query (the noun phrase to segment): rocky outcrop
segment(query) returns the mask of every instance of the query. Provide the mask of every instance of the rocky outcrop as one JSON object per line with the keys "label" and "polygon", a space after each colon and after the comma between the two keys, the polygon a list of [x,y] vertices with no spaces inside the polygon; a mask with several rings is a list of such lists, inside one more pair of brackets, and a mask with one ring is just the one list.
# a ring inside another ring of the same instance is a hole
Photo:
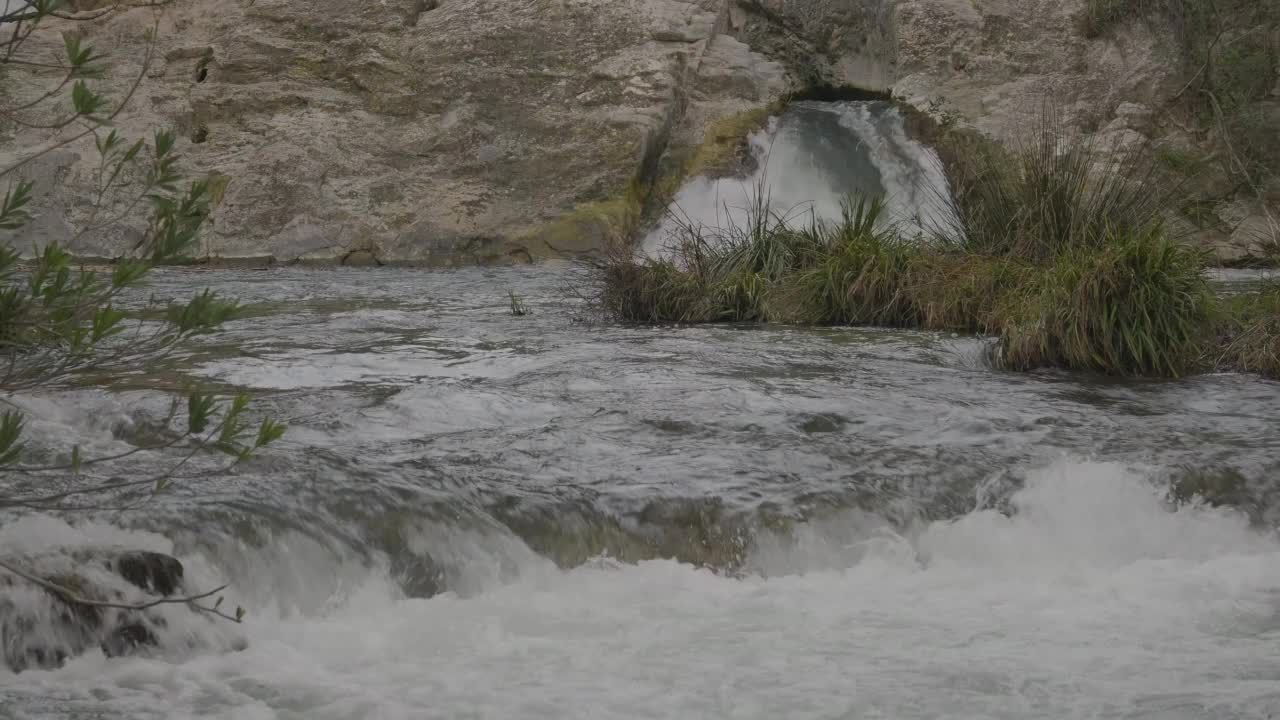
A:
{"label": "rocky outcrop", "polygon": [[[74,602],[0,568],[0,662],[11,671],[58,668],[67,660],[95,648],[111,657],[147,652],[163,645],[162,638],[192,643],[191,623],[207,624],[211,621],[183,605],[159,606],[141,611],[86,605]],[[7,563],[89,600],[128,605],[183,593],[184,568],[178,559],[154,552],[68,549],[52,550],[38,555],[4,559]],[[176,620],[185,624],[187,629],[174,633],[170,624]]]}
{"label": "rocky outcrop", "polygon": [[[156,57],[118,126],[130,137],[167,123],[180,129],[188,167],[213,178],[217,207],[198,252],[200,256],[360,264],[406,263],[428,265],[521,262],[599,250],[606,238],[632,229],[658,175],[683,165],[663,160],[695,146],[723,118],[766,106],[793,91],[851,88],[887,92],[941,121],[960,123],[1004,141],[1015,136],[1051,96],[1072,125],[1124,144],[1177,133],[1152,121],[1181,85],[1174,44],[1153,23],[1131,22],[1105,37],[1086,38],[1077,22],[1085,0],[388,0],[372,4],[334,0],[180,0],[162,15]],[[36,221],[8,239],[24,248],[59,239],[84,256],[113,256],[136,241],[141,227],[127,221],[99,227],[90,205],[97,156],[87,140],[49,153],[23,171],[37,181],[41,203]],[[142,29],[154,18],[150,10],[136,9],[76,27],[88,33],[88,42],[110,51],[109,81],[120,95],[143,63]],[[1238,248],[1243,239],[1275,232],[1263,200],[1229,199],[1222,207],[1223,229],[1202,242]],[[37,130],[0,137],[0,164],[48,140]],[[38,39],[52,54],[61,43],[53,23]],[[5,90],[20,98],[24,88],[11,82]]]}
{"label": "rocky outcrop", "polygon": [[1038,115],[1046,98],[1052,98],[1069,122],[1092,130],[1106,125],[1114,118],[1126,115],[1121,106],[1136,104],[1149,107],[1175,92],[1179,65],[1168,39],[1157,37],[1149,26],[1138,23],[1122,29],[1120,37],[1087,39],[1081,31],[1079,18],[1085,7],[1084,0],[898,0],[896,12],[899,48],[899,75],[894,85],[895,94],[912,104],[940,115],[953,112],[988,135],[1007,140]]}
{"label": "rocky outcrop", "polygon": [[728,16],[731,31],[757,49],[785,63],[798,89],[854,87],[868,91],[889,93],[898,78],[898,37],[895,25],[895,0],[730,0]]}
{"label": "rocky outcrop", "polygon": [[[1013,142],[1038,122],[1048,100],[1069,126],[1096,137],[1098,148],[1130,147],[1154,141],[1156,154],[1171,159],[1183,154],[1196,158],[1219,156],[1201,165],[1192,176],[1171,178],[1191,197],[1188,202],[1212,208],[1208,222],[1180,217],[1170,218],[1187,238],[1213,250],[1221,262],[1245,262],[1269,245],[1280,249],[1280,179],[1272,177],[1266,187],[1232,191],[1237,182],[1221,172],[1221,150],[1206,147],[1204,133],[1189,132],[1171,117],[1170,105],[1187,86],[1185,66],[1173,28],[1156,18],[1120,23],[1100,37],[1086,37],[1081,21],[1087,2],[1075,0],[735,0],[735,32],[785,61],[793,76],[821,86],[846,84],[873,90],[891,89],[895,97],[942,122],[971,128],[1000,141]],[[1280,167],[1280,90],[1253,109],[1261,117],[1256,126],[1271,137],[1254,138],[1258,148],[1273,148],[1271,165]],[[1271,28],[1272,59],[1280,52],[1280,28]]]}
{"label": "rocky outcrop", "polygon": [[[523,261],[590,250],[627,221],[665,143],[693,106],[705,105],[707,116],[764,104],[783,91],[782,69],[723,34],[723,3],[710,0],[393,0],[358,4],[340,0],[208,0],[176,3],[162,17],[156,56],[133,102],[117,124],[126,136],[140,136],[158,124],[178,127],[189,167],[214,176],[218,205],[198,254],[225,257],[269,257],[281,261],[310,260],[444,264]],[[82,233],[92,223],[88,204],[97,158],[88,139],[43,157],[24,172],[38,181],[40,218],[22,232],[23,247],[60,239],[82,256],[111,256],[131,245],[141,228],[126,222]],[[88,42],[110,52],[109,76],[118,96],[142,65],[144,28],[154,15],[138,8],[85,26]],[[37,131],[22,131],[3,147],[10,159],[44,141]],[[698,76],[717,79],[713,93],[699,93],[691,87]],[[53,22],[40,38],[53,53],[59,27]]]}

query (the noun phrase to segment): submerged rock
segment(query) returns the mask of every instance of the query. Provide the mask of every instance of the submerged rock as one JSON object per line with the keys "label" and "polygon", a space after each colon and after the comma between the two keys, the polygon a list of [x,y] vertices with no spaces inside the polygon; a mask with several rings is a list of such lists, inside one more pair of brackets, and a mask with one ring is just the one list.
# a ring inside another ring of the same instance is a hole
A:
{"label": "submerged rock", "polygon": [[122,578],[140,589],[166,597],[173,595],[181,588],[184,575],[184,569],[180,561],[170,556],[152,552],[140,551],[120,553],[111,561],[111,565]]}
{"label": "submerged rock", "polygon": [[[0,568],[0,662],[13,672],[35,669],[53,669],[95,647],[109,657],[130,655],[162,647],[162,638],[174,619],[209,624],[203,614],[179,603],[138,610],[80,604]],[[5,558],[7,562],[88,600],[131,605],[183,593],[184,566],[175,557],[153,552],[67,549],[38,555]],[[189,643],[193,633],[182,633]]]}

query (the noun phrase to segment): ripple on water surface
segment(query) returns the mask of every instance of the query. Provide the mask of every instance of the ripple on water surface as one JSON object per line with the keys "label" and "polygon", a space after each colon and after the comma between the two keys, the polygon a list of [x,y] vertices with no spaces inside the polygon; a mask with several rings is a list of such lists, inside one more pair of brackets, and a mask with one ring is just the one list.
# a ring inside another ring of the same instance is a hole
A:
{"label": "ripple on water surface", "polygon": [[[195,276],[261,310],[153,373],[243,387],[293,426],[287,440],[230,477],[178,491],[128,530],[49,525],[40,533],[145,533],[145,545],[172,543],[197,581],[230,579],[250,613],[248,651],[110,661],[90,654],[57,672],[0,677],[20,716],[401,718],[446,717],[1072,717],[1261,718],[1280,711],[1280,550],[1275,539],[1278,384],[1239,375],[1208,376],[1177,382],[1116,382],[1059,373],[1009,374],[987,368],[980,339],[846,329],[622,328],[574,322],[576,305],[561,291],[573,274],[544,268],[439,273],[282,271]],[[74,438],[102,449],[124,447],[166,403],[134,382],[123,396],[91,391],[30,400],[43,408],[48,437]],[[1171,479],[1192,471],[1238,482],[1247,509],[1186,506],[1174,512],[1163,491]],[[191,274],[165,272],[156,292],[190,291]],[[508,288],[522,294],[534,314],[516,318],[506,312]],[[35,535],[27,525],[0,528],[0,538]]]}

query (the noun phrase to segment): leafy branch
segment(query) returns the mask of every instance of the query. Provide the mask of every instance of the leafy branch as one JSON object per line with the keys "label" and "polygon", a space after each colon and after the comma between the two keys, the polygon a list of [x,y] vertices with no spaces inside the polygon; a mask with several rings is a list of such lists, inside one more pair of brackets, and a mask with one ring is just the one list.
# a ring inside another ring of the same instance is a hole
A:
{"label": "leafy branch", "polygon": [[[63,0],[11,0],[0,14],[0,73],[29,80],[38,90],[23,100],[0,96],[0,124],[46,133],[49,139],[0,168],[0,181],[8,181],[0,200],[0,230],[21,233],[35,218],[37,185],[22,174],[35,160],[92,136],[98,156],[89,219],[68,242],[125,221],[144,227],[139,240],[104,273],[78,267],[63,242],[35,248],[26,262],[14,247],[0,247],[0,404],[9,406],[0,416],[0,512],[133,510],[181,482],[223,474],[283,436],[286,426],[270,418],[249,421],[247,395],[221,399],[197,389],[172,403],[164,425],[175,433],[167,440],[97,457],[86,457],[77,444],[66,458],[35,462],[27,437],[27,419],[16,400],[20,394],[83,385],[87,374],[152,367],[199,335],[211,332],[240,315],[238,304],[205,290],[184,303],[148,301],[140,310],[135,300],[154,266],[183,258],[197,241],[210,212],[210,184],[185,181],[174,132],[160,129],[149,140],[124,138],[112,124],[137,93],[154,59],[159,18],[146,33],[143,60],[119,101],[112,102],[96,88],[110,68],[107,57],[85,43],[79,31],[62,32],[61,56],[51,59],[26,52],[26,43],[47,19],[90,22],[127,8],[161,8],[173,0],[131,0],[80,13]],[[177,603],[239,623],[245,613],[241,607],[231,614],[221,610],[222,597],[211,604],[201,603],[226,589],[132,604],[98,601],[20,567],[11,560],[0,560],[0,568],[74,605],[135,610]],[[143,454],[168,458],[158,472],[132,478],[122,465]],[[187,469],[203,453],[229,458],[210,469]]]}

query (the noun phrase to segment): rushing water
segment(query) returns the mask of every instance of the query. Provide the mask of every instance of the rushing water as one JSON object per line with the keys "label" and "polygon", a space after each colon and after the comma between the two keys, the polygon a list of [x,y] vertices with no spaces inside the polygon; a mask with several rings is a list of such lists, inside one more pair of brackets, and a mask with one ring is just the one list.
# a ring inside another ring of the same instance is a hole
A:
{"label": "rushing water", "polygon": [[[124,448],[167,406],[163,391],[187,380],[253,391],[258,408],[291,422],[286,439],[228,477],[190,483],[133,514],[97,516],[76,524],[32,516],[0,526],[0,545],[10,548],[109,542],[176,552],[198,588],[227,580],[249,613],[242,629],[201,622],[173,630],[188,639],[147,658],[108,659],[91,652],[56,671],[0,672],[0,718],[688,718],[1268,718],[1280,713],[1280,495],[1279,385],[1243,375],[1213,375],[1172,382],[1121,382],[1061,373],[1010,374],[986,366],[982,340],[926,333],[770,327],[627,328],[582,322],[571,269],[546,267],[443,272],[288,270],[215,274],[162,271],[152,290],[182,296],[200,282],[250,303],[254,313],[163,366],[112,379],[114,386],[28,399],[45,443],[82,443],[97,453]],[[1243,487],[1233,507],[1170,504],[1166,488],[1189,473],[1234,478]],[[515,318],[506,309],[508,288],[522,295],[533,314]],[[250,643],[235,653],[236,632]]]}
{"label": "rushing water", "polygon": [[750,137],[751,173],[745,177],[693,178],[680,189],[664,217],[645,239],[644,250],[660,254],[673,238],[688,229],[715,229],[729,227],[748,227],[759,204],[776,218],[794,226],[839,219],[849,196],[880,196],[886,198],[886,219],[928,233],[948,229],[946,202],[948,188],[941,164],[934,151],[909,136],[900,112],[889,102],[796,102]]}

